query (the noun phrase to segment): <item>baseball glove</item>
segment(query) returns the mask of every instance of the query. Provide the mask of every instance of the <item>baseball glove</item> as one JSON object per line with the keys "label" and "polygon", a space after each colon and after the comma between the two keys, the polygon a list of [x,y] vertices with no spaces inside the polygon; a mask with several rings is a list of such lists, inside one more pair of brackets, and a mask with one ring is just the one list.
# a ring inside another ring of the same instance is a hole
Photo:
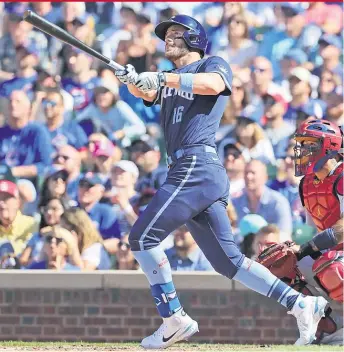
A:
{"label": "baseball glove", "polygon": [[282,243],[268,243],[267,245],[268,247],[261,252],[258,256],[257,261],[258,262],[266,267],[276,276],[281,279],[288,279],[293,282],[297,277],[302,279],[302,275],[297,266],[297,257],[292,248],[295,244],[295,243],[291,241],[287,241]]}

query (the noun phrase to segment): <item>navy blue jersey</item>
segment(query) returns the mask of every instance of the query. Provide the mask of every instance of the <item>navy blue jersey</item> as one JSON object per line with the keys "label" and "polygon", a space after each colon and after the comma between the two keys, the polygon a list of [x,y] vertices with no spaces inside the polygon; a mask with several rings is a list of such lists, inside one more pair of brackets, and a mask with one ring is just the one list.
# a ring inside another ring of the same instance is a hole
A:
{"label": "navy blue jersey", "polygon": [[200,60],[180,68],[168,72],[173,73],[218,73],[223,78],[226,88],[221,94],[214,96],[199,95],[180,91],[173,88],[165,87],[159,90],[156,100],[152,103],[144,102],[148,106],[156,104],[161,104],[160,122],[163,129],[166,143],[166,147],[168,155],[185,146],[192,145],[206,145],[215,147],[215,134],[218,128],[230,94],[231,94],[232,72],[227,62],[220,57],[214,56],[209,58]]}

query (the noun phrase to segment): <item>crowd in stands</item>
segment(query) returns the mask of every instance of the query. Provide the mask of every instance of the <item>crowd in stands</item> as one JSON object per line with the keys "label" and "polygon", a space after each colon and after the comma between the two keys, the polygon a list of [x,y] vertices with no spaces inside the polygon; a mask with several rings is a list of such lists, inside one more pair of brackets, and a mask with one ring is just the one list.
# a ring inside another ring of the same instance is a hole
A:
{"label": "crowd in stands", "polygon": [[[343,105],[343,8],[341,3],[245,3],[235,2],[219,3],[119,2],[13,3],[0,3],[0,268],[14,269],[95,270],[138,270],[139,266],[131,253],[128,238],[131,227],[164,181],[168,171],[162,131],[159,125],[159,106],[146,107],[141,100],[131,95],[125,85],[121,85],[110,68],[85,53],[41,32],[22,19],[25,10],[29,9],[66,30],[79,39],[122,65],[133,64],[138,72],[171,70],[174,65],[164,57],[164,43],[154,35],[154,25],[179,13],[192,15],[204,25],[209,37],[207,55],[219,55],[229,62],[233,72],[232,92],[216,136],[218,151],[231,182],[228,212],[236,241],[247,256],[255,258],[266,242],[292,240],[301,245],[315,234],[316,228],[306,224],[306,216],[298,194],[299,179],[294,176],[293,132],[300,123],[309,118],[325,118],[341,126],[344,122]],[[186,227],[182,226],[162,242],[173,270],[213,270]]]}

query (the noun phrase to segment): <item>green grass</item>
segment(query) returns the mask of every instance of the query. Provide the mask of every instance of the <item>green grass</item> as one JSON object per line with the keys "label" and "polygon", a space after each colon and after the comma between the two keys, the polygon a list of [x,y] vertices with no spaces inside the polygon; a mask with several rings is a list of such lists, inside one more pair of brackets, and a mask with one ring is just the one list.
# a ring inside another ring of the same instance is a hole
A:
{"label": "green grass", "polygon": [[[0,342],[0,351],[30,351],[34,352],[43,351],[70,352],[75,351],[79,352],[84,351],[95,351],[99,352],[104,351],[145,351],[136,343],[129,342],[127,343],[99,343],[77,342],[32,342],[10,341]],[[291,351],[326,352],[343,352],[344,350],[342,346],[319,346],[315,345],[299,347],[300,346],[286,345],[246,345],[212,344],[191,343],[179,343],[167,349],[167,351],[188,351],[202,351],[241,352],[257,351],[260,352],[287,352]]]}

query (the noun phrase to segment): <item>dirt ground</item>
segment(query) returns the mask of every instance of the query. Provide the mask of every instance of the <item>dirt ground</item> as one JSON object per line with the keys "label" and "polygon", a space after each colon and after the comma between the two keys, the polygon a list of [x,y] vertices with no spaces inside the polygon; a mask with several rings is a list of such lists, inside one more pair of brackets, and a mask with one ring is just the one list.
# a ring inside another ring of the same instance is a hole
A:
{"label": "dirt ground", "polygon": [[[143,352],[145,350],[135,343],[121,344],[102,344],[72,343],[22,343],[16,342],[10,343],[0,343],[0,352],[124,352]],[[168,348],[167,352],[192,352],[199,351],[244,352],[251,352],[255,351],[260,352],[280,352],[299,351],[316,352],[320,351],[325,352],[336,352],[343,351],[343,347],[338,346],[307,346],[303,347],[287,345],[274,346],[270,345],[263,346],[255,345],[240,345],[202,344],[191,343],[187,344],[178,344]]]}

